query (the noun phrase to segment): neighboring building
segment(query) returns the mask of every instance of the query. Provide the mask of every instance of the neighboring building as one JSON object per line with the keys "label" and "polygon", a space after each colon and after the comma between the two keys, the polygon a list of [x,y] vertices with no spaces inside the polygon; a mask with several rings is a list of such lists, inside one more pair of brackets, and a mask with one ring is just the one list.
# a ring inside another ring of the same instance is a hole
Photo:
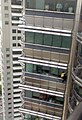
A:
{"label": "neighboring building", "polygon": [[21,106],[20,93],[20,89],[18,88],[19,86],[21,73],[22,71],[22,67],[21,67],[19,62],[18,61],[18,56],[22,55],[21,54],[22,49],[19,40],[20,42],[21,36],[21,31],[18,30],[19,18],[22,17],[22,1],[20,0],[1,0],[1,5],[2,23],[2,44],[1,42],[2,48],[1,52],[2,51],[1,55],[2,59],[2,69],[1,73],[2,81],[2,95],[3,101],[2,99],[3,105],[3,120],[21,120],[21,116],[19,112],[19,107]]}
{"label": "neighboring building", "polygon": [[[77,33],[75,41],[75,45],[76,44],[74,49],[75,49],[74,59],[73,62],[71,74],[72,78],[70,90],[70,93],[68,103],[69,114],[71,114],[74,110],[75,108],[75,113],[74,111],[73,115],[70,116],[69,119],[70,120],[75,116],[72,116],[76,114],[78,117],[76,117],[76,119],[78,118],[78,120],[82,119],[82,110],[80,105],[81,105],[82,105],[82,103],[81,103],[80,103],[82,100],[82,6],[81,8],[82,4],[82,1],[78,1],[80,2],[80,6],[78,7],[80,7],[80,11],[77,12],[79,12],[78,14],[80,19],[79,20],[79,25],[77,29]],[[79,108],[78,110],[79,107],[76,106],[80,106],[80,110]],[[81,104],[79,105],[78,105],[79,103]],[[79,110],[78,112],[76,111]],[[80,12],[80,16],[79,14]],[[79,115],[78,113],[79,111]]]}
{"label": "neighboring building", "polygon": [[[65,111],[68,106],[64,103],[68,103],[68,99],[69,93],[68,89],[66,87],[68,83],[66,80],[67,78],[67,73],[71,73],[71,65],[69,70],[69,63],[73,60],[69,58],[71,57],[72,58],[73,45],[73,43],[71,48],[71,43],[75,40],[77,32],[79,20],[80,13],[77,13],[82,10],[80,10],[81,0],[62,0],[62,2],[59,0],[23,0],[23,19],[21,19],[22,23],[23,24],[19,25],[19,31],[20,29],[23,33],[22,38],[23,53],[21,57],[19,57],[19,60],[22,65],[23,68],[22,79],[20,86],[22,90],[21,95],[22,101],[22,105],[19,110],[22,114],[23,120],[62,120],[60,119],[65,120],[64,118]],[[71,84],[71,80],[70,78],[70,82]],[[76,8],[77,5],[77,10]],[[65,100],[64,98],[65,95]]]}

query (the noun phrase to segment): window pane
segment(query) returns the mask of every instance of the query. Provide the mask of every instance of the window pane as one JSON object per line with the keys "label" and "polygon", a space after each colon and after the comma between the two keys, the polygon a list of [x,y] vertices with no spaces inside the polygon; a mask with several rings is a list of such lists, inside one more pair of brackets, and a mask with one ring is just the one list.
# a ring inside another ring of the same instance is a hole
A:
{"label": "window pane", "polygon": [[44,7],[44,0],[36,0],[36,9],[42,9],[43,11]]}
{"label": "window pane", "polygon": [[45,10],[43,9],[47,10],[51,10],[52,12],[52,10],[56,11],[69,12],[75,12],[76,6],[76,0],[62,0],[64,1],[58,0],[25,0],[25,7],[27,8],[34,9],[38,9]]}
{"label": "window pane", "polygon": [[33,96],[31,97],[35,98],[39,98],[40,94],[41,93],[35,92],[33,92]]}
{"label": "window pane", "polygon": [[44,45],[46,45],[51,46],[52,38],[52,36],[50,35],[44,35]]}
{"label": "window pane", "polygon": [[35,7],[35,0],[25,0],[25,6],[26,8],[30,8],[34,9]]}
{"label": "window pane", "polygon": [[33,64],[25,64],[26,66],[25,70],[26,69],[25,71],[28,72],[32,72],[33,70]]}
{"label": "window pane", "polygon": [[71,42],[71,37],[63,36],[62,39],[62,47],[66,48],[70,48]]}
{"label": "window pane", "polygon": [[43,34],[35,33],[35,44],[42,44],[43,36]]}
{"label": "window pane", "polygon": [[56,100],[59,101],[63,101],[65,100],[61,97],[56,97]]}
{"label": "window pane", "polygon": [[55,35],[53,37],[53,42],[52,46],[59,47],[61,47],[61,36]]}
{"label": "window pane", "polygon": [[29,32],[25,32],[25,41],[28,43],[33,43],[34,35],[34,33]]}
{"label": "window pane", "polygon": [[24,94],[25,92],[25,97],[29,97],[32,98],[32,91],[28,91],[25,90]]}
{"label": "window pane", "polygon": [[58,68],[51,68],[51,71],[50,71],[52,75],[58,76]]}

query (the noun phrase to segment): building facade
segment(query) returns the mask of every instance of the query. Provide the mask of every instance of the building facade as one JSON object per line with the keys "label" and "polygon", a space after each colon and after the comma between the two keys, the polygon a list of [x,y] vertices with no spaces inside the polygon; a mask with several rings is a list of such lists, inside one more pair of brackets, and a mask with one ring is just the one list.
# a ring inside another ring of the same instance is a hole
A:
{"label": "building facade", "polygon": [[20,42],[19,42],[21,38],[21,31],[18,30],[19,18],[22,17],[22,1],[20,0],[1,0],[1,5],[2,23],[2,39],[1,43],[2,47],[1,49],[2,53],[1,52],[2,62],[2,69],[1,73],[2,79],[2,87],[3,109],[3,120],[21,120],[21,116],[18,109],[19,108],[21,104],[20,95],[20,89],[17,87],[19,87],[20,79],[22,68],[19,62],[18,61],[18,56],[22,55],[21,54],[22,49],[21,48]]}
{"label": "building facade", "polygon": [[[67,116],[66,109],[68,108],[70,114],[74,108],[78,104],[81,99],[81,59],[81,22],[80,18],[81,4],[81,0],[23,0],[5,0],[1,2],[2,14],[2,55],[1,53],[2,59],[2,85],[3,107],[3,120],[60,120],[64,120]],[[80,33],[77,36],[77,29]],[[75,49],[74,55],[73,52],[71,52]],[[20,97],[20,91],[21,93],[21,100]],[[80,25],[78,24],[80,19]],[[21,75],[21,80],[19,79]],[[22,104],[20,103],[22,99]],[[71,108],[73,104],[73,109]],[[73,62],[72,58],[73,56]],[[23,52],[22,50],[23,47]],[[22,56],[21,54],[22,51]],[[19,57],[19,62],[18,60]],[[65,115],[66,112],[66,117]]]}
{"label": "building facade", "polygon": [[[57,0],[23,0],[23,14],[22,23],[23,24],[19,25],[19,29],[23,32],[22,36],[21,43],[23,47],[23,52],[21,57],[19,57],[19,60],[22,66],[23,70],[21,80],[20,89],[22,89],[21,96],[22,101],[22,105],[19,110],[24,120],[65,120],[66,116],[64,115],[66,111],[67,108],[68,110],[68,100],[70,93],[68,87],[70,85],[69,89],[70,88],[71,88],[70,84],[72,80],[69,81],[69,79],[68,75],[72,76],[70,75],[72,68],[73,62],[71,58],[70,60],[70,56],[74,56],[72,52],[73,48],[73,43],[77,43],[75,42],[80,15],[81,7],[81,0],[61,0],[63,1]],[[69,68],[70,65],[70,70]]]}

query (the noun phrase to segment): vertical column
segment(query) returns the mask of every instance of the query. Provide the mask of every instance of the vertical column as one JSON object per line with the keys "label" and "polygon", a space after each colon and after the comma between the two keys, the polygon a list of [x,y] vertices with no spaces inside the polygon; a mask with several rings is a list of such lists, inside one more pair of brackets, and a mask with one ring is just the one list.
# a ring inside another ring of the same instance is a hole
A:
{"label": "vertical column", "polygon": [[70,90],[72,81],[71,75],[72,69],[74,62],[75,55],[76,51],[76,43],[77,45],[76,41],[76,37],[78,30],[79,23],[80,17],[81,8],[82,0],[77,0],[77,5],[76,9],[75,20],[73,32],[72,37],[72,44],[71,48],[70,57],[68,68],[68,71],[67,82],[65,96],[64,107],[62,120],[66,120],[67,119],[68,107],[68,98],[70,94]]}

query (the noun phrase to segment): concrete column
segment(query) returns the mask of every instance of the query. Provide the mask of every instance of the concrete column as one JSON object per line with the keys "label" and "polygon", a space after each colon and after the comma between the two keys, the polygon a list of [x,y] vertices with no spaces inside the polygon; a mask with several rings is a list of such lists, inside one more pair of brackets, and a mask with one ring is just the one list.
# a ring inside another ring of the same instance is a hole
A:
{"label": "concrete column", "polygon": [[75,16],[74,27],[72,35],[72,42],[70,56],[68,68],[68,73],[67,80],[66,89],[65,96],[64,107],[62,120],[66,120],[67,119],[68,107],[68,99],[70,94],[70,90],[72,83],[71,85],[72,81],[71,74],[72,73],[72,69],[74,64],[74,60],[76,52],[76,43],[77,45],[76,40],[78,29],[80,17],[81,8],[82,2],[82,0],[77,0],[77,3]]}

